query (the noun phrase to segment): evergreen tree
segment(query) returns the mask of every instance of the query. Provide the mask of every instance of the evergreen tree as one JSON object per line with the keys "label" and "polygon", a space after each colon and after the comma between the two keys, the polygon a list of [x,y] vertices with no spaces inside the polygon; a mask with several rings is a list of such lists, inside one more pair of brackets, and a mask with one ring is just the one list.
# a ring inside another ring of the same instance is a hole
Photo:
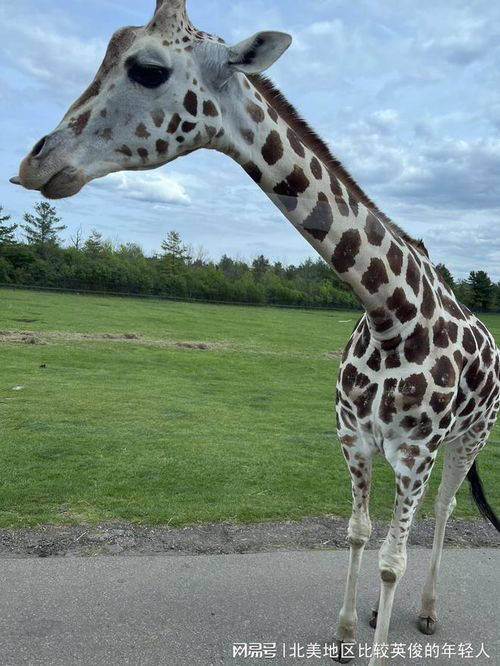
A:
{"label": "evergreen tree", "polygon": [[170,278],[179,275],[191,260],[191,256],[189,253],[189,248],[181,242],[180,234],[175,231],[171,231],[167,234],[167,238],[162,242],[161,247],[163,251],[162,260],[162,269]]}
{"label": "evergreen tree", "polygon": [[91,235],[87,239],[84,244],[83,250],[90,256],[93,257],[98,257],[103,253],[104,249],[104,243],[103,239],[102,234],[93,229]]}
{"label": "evergreen tree", "polygon": [[495,287],[488,275],[484,270],[470,272],[467,282],[472,290],[472,307],[479,310],[486,311],[491,310],[493,303]]}
{"label": "evergreen tree", "polygon": [[453,277],[451,273],[447,267],[444,264],[440,263],[435,267],[438,273],[443,280],[454,290],[455,288],[455,282]]}
{"label": "evergreen tree", "polygon": [[42,251],[42,255],[49,245],[55,246],[58,245],[59,241],[57,234],[67,228],[66,225],[59,225],[61,218],[57,217],[55,208],[51,206],[48,202],[42,201],[35,204],[34,208],[36,215],[27,213],[24,215],[25,225],[21,225],[25,232],[26,239],[28,244],[38,246]]}
{"label": "evergreen tree", "polygon": [[270,267],[270,263],[268,259],[261,254],[253,260],[252,265],[252,271],[254,276],[257,281],[261,279]]}
{"label": "evergreen tree", "polygon": [[18,226],[17,224],[9,225],[6,223],[11,219],[11,215],[2,215],[3,210],[3,206],[0,206],[0,246],[6,244],[12,244],[16,242],[14,236],[14,232]]}

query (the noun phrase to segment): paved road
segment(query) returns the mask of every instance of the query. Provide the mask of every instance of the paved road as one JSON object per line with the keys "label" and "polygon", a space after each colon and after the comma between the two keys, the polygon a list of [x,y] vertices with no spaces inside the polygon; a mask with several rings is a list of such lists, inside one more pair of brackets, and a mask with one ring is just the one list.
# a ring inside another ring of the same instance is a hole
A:
{"label": "paved road", "polygon": [[[204,666],[259,664],[286,665],[332,664],[329,658],[316,658],[312,646],[309,658],[293,656],[294,645],[307,650],[308,645],[328,643],[340,604],[347,553],[337,551],[264,553],[251,555],[61,558],[0,560],[0,666]],[[432,665],[453,664],[500,665],[499,625],[500,549],[447,550],[444,555],[442,621],[439,633],[429,639],[441,657],[409,658],[409,644],[428,642],[414,626],[429,551],[411,548],[407,575],[399,588],[390,641],[402,643],[407,659],[396,658],[397,650],[391,647],[392,663]],[[373,633],[366,623],[367,612],[377,592],[376,552],[367,552],[360,587],[360,642],[371,640]],[[276,657],[271,645],[267,657],[232,657],[233,644],[265,643],[276,643]],[[465,651],[462,656],[446,656],[446,641],[451,652],[458,651],[459,643],[472,643],[472,652]],[[476,658],[482,643],[490,659],[483,655]],[[282,658],[283,643],[287,656]]]}

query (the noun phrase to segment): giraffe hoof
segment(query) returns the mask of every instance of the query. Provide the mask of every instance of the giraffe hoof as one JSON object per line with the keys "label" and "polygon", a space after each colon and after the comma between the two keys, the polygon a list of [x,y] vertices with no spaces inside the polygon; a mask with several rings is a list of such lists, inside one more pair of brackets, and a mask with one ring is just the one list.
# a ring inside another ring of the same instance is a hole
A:
{"label": "giraffe hoof", "polygon": [[369,622],[369,626],[374,629],[376,629],[377,624],[378,612],[377,610],[372,610],[371,612],[371,616]]}
{"label": "giraffe hoof", "polygon": [[355,658],[355,654],[354,650],[356,643],[353,641],[343,641],[335,638],[333,642],[336,647],[335,652],[331,659],[341,664],[346,664],[350,662]]}
{"label": "giraffe hoof", "polygon": [[420,616],[418,619],[418,626],[420,631],[424,634],[429,635],[433,635],[436,630],[436,621],[430,617],[426,617]]}

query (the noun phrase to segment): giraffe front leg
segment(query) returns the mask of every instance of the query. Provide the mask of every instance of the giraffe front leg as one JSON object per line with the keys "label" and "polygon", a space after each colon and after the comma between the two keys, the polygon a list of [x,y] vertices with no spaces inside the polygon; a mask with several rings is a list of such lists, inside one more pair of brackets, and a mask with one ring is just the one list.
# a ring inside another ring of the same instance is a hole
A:
{"label": "giraffe front leg", "polygon": [[343,644],[354,644],[357,626],[357,616],[356,605],[358,578],[364,549],[371,533],[371,524],[368,507],[371,479],[371,459],[357,453],[354,447],[349,449],[343,444],[344,454],[348,463],[351,476],[353,503],[351,516],[348,528],[348,539],[350,547],[349,563],[343,604],[339,614],[337,629],[335,636],[338,648],[337,662],[346,663],[353,657],[344,656],[348,651],[343,649]]}
{"label": "giraffe front leg", "polygon": [[[397,466],[395,507],[388,534],[379,552],[379,568],[381,583],[378,610],[376,620],[373,655],[368,666],[381,666],[388,661],[382,656],[381,646],[387,644],[393,604],[396,589],[405,572],[407,559],[406,546],[410,528],[414,514],[425,489],[425,483],[405,473],[398,473],[401,467]],[[418,467],[422,461],[416,459],[413,467]]]}

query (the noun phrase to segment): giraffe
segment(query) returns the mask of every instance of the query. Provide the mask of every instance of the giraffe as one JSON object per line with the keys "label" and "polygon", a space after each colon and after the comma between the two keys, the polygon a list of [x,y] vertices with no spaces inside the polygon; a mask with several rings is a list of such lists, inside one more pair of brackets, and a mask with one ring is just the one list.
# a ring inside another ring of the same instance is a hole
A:
{"label": "giraffe", "polygon": [[[485,326],[457,300],[435,269],[422,242],[410,237],[379,210],[278,90],[261,74],[285,52],[293,39],[286,33],[262,31],[235,45],[227,45],[220,37],[195,29],[186,13],[185,0],[157,0],[154,16],[146,26],[121,28],[113,35],[103,61],[92,83],[70,108],[56,129],[37,143],[21,163],[18,175],[10,181],[54,199],[75,195],[90,180],[121,170],[153,169],[201,148],[217,150],[234,159],[359,298],[365,310],[344,351],[337,384],[336,407],[338,437],[350,472],[353,504],[347,533],[350,553],[345,593],[335,636],[340,647],[355,641],[357,583],[363,552],[371,533],[369,501],[373,457],[382,454],[395,474],[395,502],[389,530],[379,554],[380,597],[370,622],[375,628],[374,644],[387,643],[394,594],[406,568],[406,544],[412,520],[431,473],[439,447],[444,449],[443,474],[435,505],[436,523],[430,568],[422,596],[418,627],[427,635],[436,631],[436,588],[446,523],[456,504],[455,494],[467,475],[482,513],[500,530],[500,524],[483,495],[475,461],[495,422],[500,405],[500,351]],[[378,666],[385,661],[375,654],[369,666]]]}

